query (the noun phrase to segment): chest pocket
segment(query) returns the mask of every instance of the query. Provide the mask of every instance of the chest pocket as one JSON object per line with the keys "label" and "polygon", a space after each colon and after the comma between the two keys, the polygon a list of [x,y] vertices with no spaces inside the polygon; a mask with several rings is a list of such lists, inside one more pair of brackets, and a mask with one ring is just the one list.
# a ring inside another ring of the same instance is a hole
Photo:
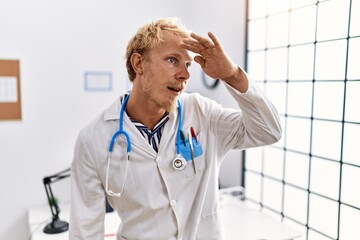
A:
{"label": "chest pocket", "polygon": [[203,171],[205,164],[204,149],[203,151],[204,142],[199,133],[198,135],[197,133],[196,137],[192,137],[185,140],[185,144],[183,141],[180,146],[180,150],[181,154],[185,159],[187,162],[185,169],[181,170],[182,174],[185,178],[191,179],[192,178],[197,174],[201,173]]}

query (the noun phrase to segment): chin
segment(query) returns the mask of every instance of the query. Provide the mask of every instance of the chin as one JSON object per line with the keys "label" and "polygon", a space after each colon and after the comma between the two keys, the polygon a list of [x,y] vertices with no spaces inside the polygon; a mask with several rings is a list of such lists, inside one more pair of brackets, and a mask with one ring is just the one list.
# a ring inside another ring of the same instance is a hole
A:
{"label": "chin", "polygon": [[176,97],[173,101],[172,99],[172,102],[168,104],[168,105],[164,107],[166,111],[170,113],[174,112],[177,108],[177,99]]}

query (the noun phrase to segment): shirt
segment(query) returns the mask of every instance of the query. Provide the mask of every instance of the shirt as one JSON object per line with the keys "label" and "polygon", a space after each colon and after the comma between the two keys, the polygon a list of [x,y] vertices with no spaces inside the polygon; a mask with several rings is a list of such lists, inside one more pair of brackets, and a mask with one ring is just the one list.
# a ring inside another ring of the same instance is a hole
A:
{"label": "shirt", "polygon": [[140,132],[144,138],[148,140],[148,142],[153,148],[157,153],[158,151],[158,146],[159,146],[162,134],[162,131],[166,123],[169,119],[168,114],[170,113],[166,112],[161,119],[156,125],[152,131],[147,127],[141,123],[132,118],[129,119],[134,123],[134,124],[136,127]]}

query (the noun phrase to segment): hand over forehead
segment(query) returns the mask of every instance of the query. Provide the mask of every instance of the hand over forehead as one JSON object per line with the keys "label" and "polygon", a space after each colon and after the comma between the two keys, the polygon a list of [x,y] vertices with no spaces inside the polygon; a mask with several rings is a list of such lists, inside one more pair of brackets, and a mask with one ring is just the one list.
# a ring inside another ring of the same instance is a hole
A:
{"label": "hand over forehead", "polygon": [[191,33],[190,36],[192,38],[187,38],[183,39],[180,46],[188,50],[197,54],[199,54],[194,57],[194,61],[198,63],[206,74],[211,77],[216,78],[222,79],[229,76],[233,75],[237,68],[237,67],[228,56],[223,49],[223,48],[216,36],[212,33],[208,32],[208,38],[207,38],[195,33]]}

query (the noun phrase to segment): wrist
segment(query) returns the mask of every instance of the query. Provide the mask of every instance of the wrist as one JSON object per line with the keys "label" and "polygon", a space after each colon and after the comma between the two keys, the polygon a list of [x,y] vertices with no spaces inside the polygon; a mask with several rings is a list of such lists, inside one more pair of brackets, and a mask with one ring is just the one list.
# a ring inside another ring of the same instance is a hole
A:
{"label": "wrist", "polygon": [[228,84],[242,93],[245,93],[247,90],[249,86],[248,78],[246,73],[240,67],[236,66],[236,68],[231,76],[224,78],[221,79],[226,82]]}

